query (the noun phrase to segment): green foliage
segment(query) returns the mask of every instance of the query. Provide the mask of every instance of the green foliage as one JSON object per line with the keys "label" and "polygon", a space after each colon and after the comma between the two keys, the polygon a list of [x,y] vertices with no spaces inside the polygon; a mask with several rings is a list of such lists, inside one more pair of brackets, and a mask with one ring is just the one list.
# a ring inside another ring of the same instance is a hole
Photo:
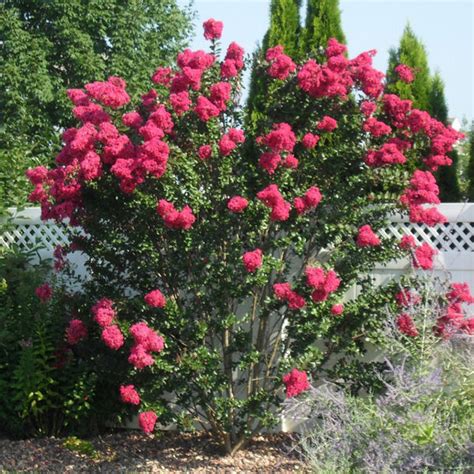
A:
{"label": "green foliage", "polygon": [[65,448],[73,452],[83,455],[85,455],[93,459],[101,459],[100,453],[96,450],[91,442],[86,440],[83,440],[74,436],[70,436],[64,440],[63,445]]}
{"label": "green foliage", "polygon": [[265,118],[268,105],[267,95],[267,91],[271,84],[267,75],[261,74],[259,66],[262,62],[264,58],[264,52],[269,48],[278,45],[283,45],[287,54],[292,55],[299,53],[299,43],[301,35],[300,16],[300,8],[301,0],[272,0],[270,7],[270,26],[263,39],[262,46],[257,48],[253,56],[253,65],[251,73],[249,92],[247,103],[247,122],[248,126],[255,126]]}
{"label": "green foliage", "polygon": [[339,0],[308,0],[307,4],[305,24],[305,28],[302,35],[300,49],[304,55],[317,52],[319,48],[326,47],[327,41],[331,38],[335,38],[341,43],[346,44],[346,39],[342,28],[340,15]]}
{"label": "green foliage", "polygon": [[[398,95],[403,99],[409,99],[413,101],[414,107],[423,110],[429,110],[429,99],[431,87],[431,81],[427,55],[425,47],[417,37],[408,23],[405,28],[398,47],[390,50],[389,55],[389,63],[386,75],[387,83],[387,91]],[[407,84],[399,80],[398,76],[394,69],[398,64],[404,64],[412,68],[415,74],[415,80],[411,83]]]}
{"label": "green foliage", "polygon": [[[462,199],[458,179],[458,154],[455,149],[447,155],[454,161],[451,166],[442,166],[435,175],[440,189],[440,198],[442,202],[458,202]],[[444,90],[444,84],[440,75],[437,71],[432,79],[429,97],[429,111],[432,117],[447,125],[448,123],[448,110]]]}
{"label": "green foliage", "polygon": [[91,428],[89,422],[92,410],[89,398],[93,399],[95,378],[81,360],[74,358],[63,342],[64,334],[64,301],[59,294],[55,303],[41,305],[34,292],[35,288],[43,283],[49,272],[49,263],[45,261],[33,266],[28,262],[35,256],[31,254],[24,255],[15,250],[1,249],[0,260],[0,397],[2,401],[0,408],[0,422],[4,430],[13,436],[56,435],[72,430],[87,431]]}
{"label": "green foliage", "polygon": [[468,182],[467,197],[470,202],[474,202],[474,126],[469,133],[469,140],[468,144],[469,150],[469,157],[467,169],[467,176]]}
{"label": "green foliage", "polygon": [[59,132],[73,123],[65,112],[69,106],[65,89],[78,87],[87,81],[102,80],[111,75],[120,75],[128,82],[130,94],[136,98],[141,84],[149,78],[156,66],[170,63],[185,44],[192,17],[188,9],[180,9],[174,0],[134,0],[126,2],[119,0],[54,0],[45,2],[9,0],[0,3],[0,104],[0,201],[6,205],[16,206],[25,202],[28,187],[23,176],[26,168],[49,163],[59,146]]}

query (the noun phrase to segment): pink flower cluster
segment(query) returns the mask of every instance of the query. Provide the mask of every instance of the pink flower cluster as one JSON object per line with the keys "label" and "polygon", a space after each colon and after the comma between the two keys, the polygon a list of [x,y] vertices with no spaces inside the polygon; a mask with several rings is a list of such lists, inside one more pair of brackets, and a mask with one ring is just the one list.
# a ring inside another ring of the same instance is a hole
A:
{"label": "pink flower cluster", "polygon": [[307,149],[311,149],[315,147],[317,144],[320,138],[319,136],[311,133],[306,133],[303,137],[301,141],[302,146]]}
{"label": "pink flower cluster", "polygon": [[411,178],[409,187],[400,198],[402,203],[410,209],[410,222],[423,223],[432,226],[436,224],[446,222],[446,218],[435,208],[424,208],[422,204],[439,204],[440,201],[438,197],[439,191],[435,178],[429,171],[416,170]]}
{"label": "pink flower cluster", "polygon": [[399,164],[403,164],[406,162],[406,158],[395,143],[386,143],[378,150],[370,150],[365,157],[364,161],[368,166],[373,167],[379,167],[387,165]]}
{"label": "pink flower cluster", "polygon": [[286,393],[287,399],[298,395],[304,391],[309,390],[310,386],[306,372],[294,368],[288,373],[282,376],[282,380],[286,387]]}
{"label": "pink flower cluster", "polygon": [[227,133],[223,135],[219,142],[219,151],[222,156],[227,156],[231,154],[237,147],[237,146],[245,141],[245,138],[242,130],[233,128],[231,128]]}
{"label": "pink flower cluster", "polygon": [[429,244],[425,242],[418,246],[413,236],[409,235],[404,235],[401,240],[399,246],[403,249],[412,251],[412,263],[415,268],[420,268],[426,270],[433,268],[434,258],[437,254],[437,250],[432,248]]}
{"label": "pink flower cluster", "polygon": [[156,422],[158,418],[156,414],[152,411],[146,411],[148,412],[143,412],[139,414],[138,419],[139,425],[143,432],[147,433],[148,434],[152,433],[155,427]]}
{"label": "pink flower cluster", "polygon": [[221,77],[225,79],[230,79],[238,75],[239,71],[243,70],[244,64],[243,58],[244,56],[244,50],[237,43],[233,42],[229,45],[227,50],[226,55],[222,64],[221,65]]}
{"label": "pink flower cluster", "polygon": [[48,283],[44,283],[35,289],[35,293],[42,303],[45,303],[51,299],[53,292],[52,288],[51,287]]}
{"label": "pink flower cluster", "polygon": [[300,215],[313,209],[317,207],[322,200],[322,196],[319,188],[313,186],[309,188],[306,192],[303,197],[296,197],[294,200],[294,205],[296,212]]}
{"label": "pink flower cluster", "polygon": [[208,40],[216,40],[221,38],[223,27],[223,21],[218,21],[212,18],[211,18],[204,22],[203,21],[204,34],[204,38]]}
{"label": "pink flower cluster", "polygon": [[382,243],[379,238],[373,231],[369,224],[364,226],[360,227],[358,232],[357,241],[356,239],[357,246],[362,247],[369,247],[378,246]]}
{"label": "pink flower cluster", "polygon": [[396,320],[396,324],[399,330],[404,334],[410,337],[418,337],[419,333],[413,320],[411,316],[407,313],[403,313],[398,316]]}
{"label": "pink flower cluster", "polygon": [[111,325],[116,315],[116,313],[113,307],[113,301],[106,298],[102,298],[92,307],[91,311],[94,317],[94,320],[103,328]]}
{"label": "pink flower cluster", "polygon": [[160,353],[164,348],[164,341],[163,337],[159,335],[145,323],[136,323],[130,327],[130,333],[134,339],[135,343],[131,350],[128,360],[136,369],[141,369],[154,364],[154,360],[151,354],[152,352]]}
{"label": "pink flower cluster", "polygon": [[291,285],[288,283],[275,283],[273,286],[273,290],[275,295],[277,299],[284,301],[288,303],[288,308],[293,310],[300,309],[304,307],[306,303],[304,297],[300,295],[291,289]]}
{"label": "pink flower cluster", "polygon": [[262,250],[257,248],[257,249],[243,253],[242,260],[247,272],[252,273],[262,266],[263,262],[263,254]]}
{"label": "pink flower cluster", "polygon": [[406,82],[404,83],[409,83],[413,82],[415,78],[414,74],[413,69],[408,66],[404,64],[400,64],[395,67],[395,71],[398,75],[401,81]]}
{"label": "pink flower cluster", "polygon": [[118,350],[124,343],[124,337],[119,327],[113,323],[116,316],[116,312],[113,308],[113,301],[106,298],[102,298],[91,309],[94,319],[102,328],[101,338],[108,347],[113,350]]}
{"label": "pink flower cluster", "polygon": [[236,213],[242,213],[248,206],[248,200],[243,197],[239,196],[235,196],[228,200],[227,207],[231,212]]}
{"label": "pink flower cluster", "polygon": [[73,319],[69,321],[69,325],[66,329],[66,339],[69,345],[75,345],[81,341],[81,340],[86,339],[88,335],[88,331],[86,326],[85,326],[84,322],[78,319]]}
{"label": "pink flower cluster", "polygon": [[130,97],[125,90],[126,84],[124,80],[118,77],[112,76],[105,82],[95,82],[88,84],[84,87],[90,97],[103,105],[114,109],[119,108],[125,105],[130,101]]}
{"label": "pink flower cluster", "polygon": [[369,133],[375,137],[380,137],[385,135],[389,135],[392,131],[391,127],[383,122],[378,120],[373,117],[369,117],[363,124],[363,130]]}
{"label": "pink flower cluster", "polygon": [[410,290],[411,289],[406,289],[403,289],[395,295],[395,299],[398,305],[401,306],[413,306],[419,304],[421,301],[421,297],[417,294]]}
{"label": "pink flower cluster", "polygon": [[328,270],[326,273],[323,268],[317,267],[307,267],[305,271],[307,283],[313,290],[311,297],[314,302],[319,302],[326,301],[331,293],[335,292],[339,288],[341,281],[334,270]]}
{"label": "pink flower cluster", "polygon": [[288,78],[288,76],[296,70],[296,66],[292,59],[288,56],[283,53],[284,48],[280,45],[268,49],[266,53],[266,59],[270,64],[268,69],[268,73],[271,77],[275,79],[284,80]]}
{"label": "pink flower cluster", "polygon": [[157,212],[163,220],[166,226],[173,229],[189,230],[192,226],[196,220],[196,218],[192,212],[191,208],[187,205],[183,207],[181,211],[176,210],[174,206],[171,202],[161,199],[158,203],[156,209]]}
{"label": "pink flower cluster", "polygon": [[291,205],[284,199],[279,190],[277,184],[271,184],[261,191],[257,193],[257,198],[264,203],[265,206],[269,207],[272,211],[270,215],[270,219],[274,221],[284,221],[288,219],[291,208]]}
{"label": "pink flower cluster", "polygon": [[164,308],[166,304],[166,300],[164,296],[160,290],[156,289],[148,293],[144,296],[145,303],[149,306],[155,308]]}
{"label": "pink flower cluster", "polygon": [[319,122],[317,125],[317,128],[322,131],[330,132],[334,131],[337,127],[338,126],[337,121],[333,118],[329,116],[324,116]]}
{"label": "pink flower cluster", "polygon": [[141,401],[139,395],[134,386],[135,385],[121,385],[119,391],[120,389],[120,396],[123,403],[131,404],[134,405],[139,405]]}

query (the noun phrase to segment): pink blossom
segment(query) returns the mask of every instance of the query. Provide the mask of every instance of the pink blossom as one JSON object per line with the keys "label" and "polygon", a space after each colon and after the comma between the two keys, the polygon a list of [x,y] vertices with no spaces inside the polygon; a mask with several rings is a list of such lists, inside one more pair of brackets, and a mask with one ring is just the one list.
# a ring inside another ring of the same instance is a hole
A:
{"label": "pink blossom", "polygon": [[84,85],[89,96],[106,106],[113,108],[118,108],[126,104],[130,101],[130,97],[125,90],[125,81],[117,77],[112,76],[105,82],[96,82]]}
{"label": "pink blossom", "polygon": [[231,212],[236,213],[241,213],[247,208],[248,204],[248,200],[240,196],[235,196],[228,200],[227,207]]}
{"label": "pink blossom", "polygon": [[262,250],[257,248],[257,249],[243,253],[242,260],[247,272],[252,273],[262,266],[263,260],[263,254]]}
{"label": "pink blossom", "polygon": [[141,401],[139,395],[134,386],[135,385],[121,385],[120,388],[120,396],[123,403],[124,403],[135,405],[139,405]]}
{"label": "pink blossom", "polygon": [[378,246],[382,243],[379,238],[373,231],[370,225],[365,225],[361,227],[360,226],[357,238],[357,246],[362,247]]}
{"label": "pink blossom", "polygon": [[157,308],[161,308],[165,307],[166,303],[166,300],[164,296],[161,292],[161,291],[157,289],[147,293],[144,297],[144,299],[147,305]]}
{"label": "pink blossom", "polygon": [[279,123],[273,125],[273,130],[263,137],[263,143],[269,147],[273,152],[278,153],[283,151],[292,152],[296,142],[296,138],[294,133],[290,125],[286,123]]}
{"label": "pink blossom", "polygon": [[396,320],[396,324],[399,330],[404,334],[410,337],[415,337],[419,335],[419,333],[413,320],[411,316],[406,313],[402,313],[404,314],[399,315]]}
{"label": "pink blossom", "polygon": [[69,325],[66,330],[66,336],[68,344],[75,345],[79,342],[84,339],[88,337],[88,332],[84,322],[78,319],[73,319],[69,321]]}
{"label": "pink blossom", "polygon": [[218,145],[219,147],[219,151],[222,156],[227,156],[231,154],[232,152],[237,146],[235,142],[231,140],[227,134],[224,134],[219,141]]}
{"label": "pink blossom", "polygon": [[344,309],[344,305],[342,304],[334,304],[331,308],[331,314],[337,316],[341,315],[343,313]]}
{"label": "pink blossom", "polygon": [[167,67],[158,67],[151,78],[152,82],[165,86],[169,86],[169,85],[171,81],[172,72],[171,68]]}
{"label": "pink blossom", "polygon": [[316,146],[318,142],[320,137],[311,133],[308,133],[303,136],[301,143],[305,149],[311,149]]}
{"label": "pink blossom", "polygon": [[414,81],[415,76],[414,75],[413,69],[408,66],[404,64],[398,64],[394,69],[395,71],[398,75],[400,79],[401,80],[406,83],[410,83]]}
{"label": "pink blossom", "polygon": [[132,347],[130,354],[128,358],[128,362],[136,368],[140,370],[145,368],[154,364],[154,360],[152,355],[141,345],[137,344]]}
{"label": "pink blossom", "polygon": [[370,117],[364,122],[363,126],[363,130],[369,133],[375,137],[380,137],[384,135],[387,135],[391,133],[391,127],[384,123],[372,117]]}
{"label": "pink blossom", "polygon": [[212,147],[209,145],[204,145],[200,146],[198,151],[198,155],[201,160],[206,160],[210,158],[212,154]]}
{"label": "pink blossom", "polygon": [[421,268],[425,270],[432,269],[433,267],[433,260],[438,251],[425,242],[416,248],[413,260],[413,264],[415,268]]}
{"label": "pink blossom", "polygon": [[294,368],[288,373],[283,376],[282,379],[286,387],[286,393],[287,399],[298,395],[302,392],[308,390],[310,386],[306,372]]}
{"label": "pink blossom", "polygon": [[141,412],[138,417],[138,419],[139,425],[143,432],[147,433],[148,434],[153,432],[158,417],[157,416],[153,411],[149,411],[145,412]]}
{"label": "pink blossom", "polygon": [[360,107],[362,114],[368,117],[374,113],[376,111],[377,107],[376,103],[375,103],[371,101],[363,101]]}
{"label": "pink blossom", "polygon": [[51,287],[48,283],[44,283],[35,289],[35,293],[42,303],[45,303],[52,298],[53,291]]}
{"label": "pink blossom", "polygon": [[102,332],[101,337],[103,341],[110,349],[117,350],[124,344],[124,338],[122,333],[117,325],[112,325],[105,327]]}
{"label": "pink blossom", "polygon": [[272,152],[264,152],[259,159],[259,165],[271,175],[273,174],[278,167],[281,161],[281,157],[279,154]]}
{"label": "pink blossom", "polygon": [[157,212],[162,218],[166,226],[173,229],[189,230],[195,222],[196,218],[192,212],[191,208],[187,205],[183,207],[181,211],[176,210],[173,204],[163,199],[161,199],[158,203],[156,208]]}
{"label": "pink blossom", "polygon": [[324,116],[322,120],[318,123],[317,128],[322,131],[332,132],[332,131],[336,129],[338,125],[336,120],[333,118],[328,116]]}
{"label": "pink blossom", "polygon": [[91,311],[94,317],[94,320],[102,327],[106,327],[111,325],[116,315],[116,313],[113,307],[113,301],[106,298],[102,298],[92,307]]}
{"label": "pink blossom", "polygon": [[203,121],[207,121],[214,117],[218,116],[220,112],[218,108],[210,101],[205,96],[200,96],[197,100],[197,105],[196,103],[195,111],[199,118]]}
{"label": "pink blossom", "polygon": [[143,124],[143,120],[141,116],[138,112],[127,112],[129,113],[125,113],[122,117],[122,123],[126,126],[133,128],[138,128]]}
{"label": "pink blossom", "polygon": [[190,109],[191,104],[191,100],[187,91],[182,91],[182,92],[170,94],[170,102],[173,109],[177,115],[181,115]]}
{"label": "pink blossom", "polygon": [[416,243],[415,238],[411,235],[403,235],[401,239],[399,244],[400,248],[404,249],[405,250],[409,250],[415,247],[416,247]]}
{"label": "pink blossom", "polygon": [[216,40],[221,38],[223,27],[223,21],[218,21],[212,18],[211,18],[203,22],[204,34],[204,38],[207,40]]}

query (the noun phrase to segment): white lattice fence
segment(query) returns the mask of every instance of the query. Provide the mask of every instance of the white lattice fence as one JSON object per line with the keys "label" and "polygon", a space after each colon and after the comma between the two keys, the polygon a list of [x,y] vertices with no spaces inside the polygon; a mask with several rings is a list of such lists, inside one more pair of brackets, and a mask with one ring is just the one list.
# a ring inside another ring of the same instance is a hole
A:
{"label": "white lattice fence", "polygon": [[[440,210],[448,219],[448,223],[432,227],[409,223],[406,218],[394,217],[390,226],[380,232],[384,237],[393,236],[399,238],[404,234],[410,234],[414,236],[418,243],[426,242],[438,249],[439,253],[436,262],[437,272],[446,270],[451,273],[453,281],[467,281],[474,292],[474,203],[440,204]],[[67,244],[68,240],[68,234],[65,226],[59,226],[53,222],[43,223],[40,218],[40,210],[36,208],[29,208],[19,212],[14,209],[10,210],[13,217],[12,226],[7,231],[0,235],[0,245],[7,246],[15,244],[26,251],[31,250],[39,245],[43,247],[42,256],[50,256],[57,245]],[[387,265],[376,267],[373,273],[377,280],[382,283],[393,276],[404,272],[411,266],[408,258],[392,262]]]}

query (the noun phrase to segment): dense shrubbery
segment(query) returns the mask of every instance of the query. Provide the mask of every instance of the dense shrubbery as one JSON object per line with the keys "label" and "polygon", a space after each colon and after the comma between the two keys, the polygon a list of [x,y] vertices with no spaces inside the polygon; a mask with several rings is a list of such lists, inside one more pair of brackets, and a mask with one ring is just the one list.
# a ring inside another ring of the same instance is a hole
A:
{"label": "dense shrubbery", "polygon": [[440,472],[468,472],[472,460],[474,411],[472,405],[474,391],[473,364],[473,339],[462,329],[466,319],[459,313],[459,305],[474,302],[466,285],[452,285],[430,277],[422,280],[406,280],[397,297],[399,311],[389,316],[385,339],[390,342],[384,349],[386,371],[378,376],[385,387],[382,395],[374,397],[354,397],[342,385],[328,382],[310,388],[303,398],[287,401],[285,416],[301,423],[297,448],[315,472],[367,472],[382,473],[435,471]]}
{"label": "dense shrubbery", "polygon": [[[446,155],[459,135],[395,95],[384,95],[383,75],[372,67],[372,51],[348,60],[345,47],[333,39],[319,56],[296,65],[279,46],[268,50],[260,74],[270,75],[268,121],[257,124],[256,130],[243,130],[239,101],[244,52],[233,42],[220,63],[218,56],[222,25],[211,19],[205,23],[206,37],[211,39],[211,52],[185,50],[177,58],[177,68],[158,68],[152,79],[155,85],[133,109],[123,80],[115,76],[68,92],[79,126],[63,132],[64,146],[51,170],[39,167],[27,173],[35,188],[30,199],[41,204],[43,219],[69,220],[86,231],[69,249],[85,252],[90,279],[67,303],[67,340],[73,356],[90,360],[101,383],[110,387],[109,400],[140,410],[139,422],[146,433],[153,430],[157,415],[163,424],[173,420],[186,428],[198,422],[213,429],[231,453],[238,449],[258,430],[276,423],[275,407],[282,398],[284,383],[288,394],[294,395],[308,387],[308,378],[326,375],[361,381],[369,391],[375,378],[370,366],[359,361],[367,341],[378,343],[378,330],[386,317],[382,308],[393,296],[376,288],[368,275],[373,265],[411,252],[416,266],[430,269],[435,251],[406,237],[401,243],[382,237],[379,232],[392,212],[409,212],[412,221],[432,225],[445,220],[434,207],[425,208],[424,204],[438,204],[438,189],[430,171],[449,163]],[[345,293],[357,282],[361,295],[344,303]],[[338,364],[331,363],[337,353]]]}
{"label": "dense shrubbery", "polygon": [[91,367],[77,357],[72,358],[72,352],[65,342],[63,328],[69,318],[62,309],[69,295],[57,291],[53,300],[49,299],[49,286],[42,284],[50,269],[49,262],[45,261],[31,266],[30,260],[36,256],[34,251],[25,255],[16,250],[2,249],[0,255],[0,400],[0,423],[3,430],[13,436],[56,435],[70,431],[89,433],[95,409],[89,402],[94,396],[94,389],[97,385]]}

